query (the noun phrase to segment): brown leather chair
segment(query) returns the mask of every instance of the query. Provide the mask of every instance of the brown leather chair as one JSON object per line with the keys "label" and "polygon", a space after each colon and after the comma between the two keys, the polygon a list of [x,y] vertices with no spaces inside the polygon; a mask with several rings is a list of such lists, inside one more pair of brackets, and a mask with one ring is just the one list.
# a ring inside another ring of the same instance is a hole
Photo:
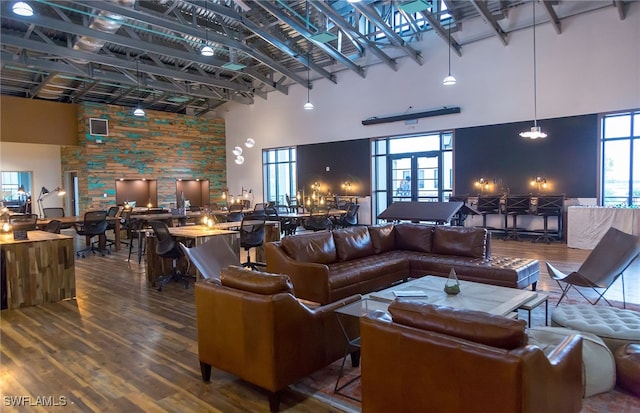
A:
{"label": "brown leather chair", "polygon": [[[195,296],[197,320],[198,351],[203,381],[210,381],[212,366],[233,374],[268,391],[271,411],[278,411],[280,392],[289,385],[345,356],[346,342],[334,311],[338,307],[357,300],[359,295],[324,306],[311,309],[296,299],[289,276],[248,270],[237,266],[231,266],[222,270],[219,281],[200,281],[195,284]],[[350,334],[357,334],[357,320],[351,325],[347,325]]]}
{"label": "brown leather chair", "polygon": [[507,413],[530,412],[563,413],[580,412],[582,403],[582,337],[570,335],[547,355],[537,346],[526,345],[525,322],[482,312],[441,307],[407,299],[397,299],[388,307],[393,319],[385,313],[375,313],[361,319],[362,391],[362,410],[368,412],[392,412],[468,413],[477,412]]}

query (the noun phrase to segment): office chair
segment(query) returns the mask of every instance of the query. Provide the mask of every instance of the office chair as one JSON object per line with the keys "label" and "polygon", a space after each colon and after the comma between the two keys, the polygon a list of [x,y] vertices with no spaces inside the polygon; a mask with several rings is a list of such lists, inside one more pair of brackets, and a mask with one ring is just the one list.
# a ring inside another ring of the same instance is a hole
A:
{"label": "office chair", "polygon": [[37,230],[37,220],[38,216],[35,214],[15,214],[10,216],[9,220],[13,230],[19,230],[26,231]]}
{"label": "office chair", "polygon": [[188,264],[186,274],[182,274],[177,268],[177,260],[185,256],[178,243],[171,234],[166,223],[161,221],[149,221],[149,224],[153,230],[156,236],[157,242],[155,251],[158,256],[162,258],[168,258],[172,259],[172,268],[171,272],[158,278],[158,291],[162,291],[162,286],[173,280],[185,282],[185,288],[189,287],[189,275],[190,261]]}
{"label": "office chair", "polygon": [[103,256],[111,252],[108,249],[100,245],[100,239],[97,247],[94,242],[90,242],[94,236],[103,237],[107,228],[107,211],[89,211],[84,214],[84,219],[82,224],[75,224],[75,228],[78,235],[85,236],[88,246],[76,252],[76,256],[84,258],[87,252],[95,253],[98,252]]}
{"label": "office chair", "polygon": [[243,205],[241,204],[232,204],[229,206],[229,210],[227,216],[227,222],[238,222],[242,221],[244,215],[243,212]]}
{"label": "office chair", "polygon": [[44,227],[44,231],[52,233],[60,234],[61,226],[61,222],[58,220],[52,220]]}
{"label": "office chair", "polygon": [[[116,206],[113,206],[108,209],[107,217],[109,218],[113,218],[118,217],[118,216],[120,212],[120,207]],[[107,231],[113,231],[115,235],[115,222],[111,221],[107,221]],[[115,239],[106,239],[107,246],[109,247],[115,244]]]}
{"label": "office chair", "polygon": [[333,223],[334,227],[346,228],[352,226],[358,225],[358,216],[357,216],[360,205],[352,203],[349,203],[347,207],[347,212],[342,215]]}
{"label": "office chair", "polygon": [[251,248],[255,248],[263,245],[264,241],[265,227],[265,215],[248,215],[243,217],[240,228],[240,245],[247,253],[247,260],[241,264],[244,267],[248,267],[259,272],[259,267],[266,267],[265,263],[251,262],[250,253]]}
{"label": "office chair", "polygon": [[[65,213],[64,208],[60,207],[45,207],[47,208],[43,208],[44,219],[45,218],[61,218],[65,217]],[[72,228],[74,224],[70,223],[61,223],[61,229],[65,229]]]}
{"label": "office chair", "polygon": [[329,208],[315,208],[311,213],[309,217],[305,218],[302,222],[303,227],[308,230],[315,231],[332,230],[333,224],[329,217]]}
{"label": "office chair", "polygon": [[280,230],[282,235],[293,235],[296,231],[299,224],[298,219],[293,217],[285,216],[290,213],[290,208],[286,205],[275,205],[274,207],[276,214],[277,218],[280,222]]}

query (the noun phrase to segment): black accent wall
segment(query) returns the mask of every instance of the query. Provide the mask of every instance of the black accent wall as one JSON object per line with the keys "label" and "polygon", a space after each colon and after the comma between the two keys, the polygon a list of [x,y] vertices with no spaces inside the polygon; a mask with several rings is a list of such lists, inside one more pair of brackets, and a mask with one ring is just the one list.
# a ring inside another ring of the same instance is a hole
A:
{"label": "black accent wall", "polygon": [[[310,193],[312,184],[316,182],[321,183],[321,193],[325,194],[329,191],[333,194],[345,195],[345,191],[341,187],[343,182],[348,181],[352,184],[348,195],[371,195],[370,185],[371,179],[371,160],[369,140],[365,139],[354,140],[304,145],[297,146],[297,182],[300,190],[304,189],[306,193]],[[329,171],[325,170],[328,166]]]}
{"label": "black accent wall", "polygon": [[541,120],[537,123],[549,136],[544,139],[532,140],[518,136],[520,132],[528,129],[533,125],[533,121],[456,129],[455,134],[454,166],[455,194],[477,194],[478,190],[473,184],[481,177],[491,180],[496,179],[497,183],[492,193],[500,193],[502,188],[513,194],[537,193],[537,188],[532,188],[529,183],[532,177],[540,176],[547,179],[549,187],[545,192],[551,194],[563,194],[567,197],[584,197],[593,198],[597,197],[598,156],[598,115],[592,114],[579,116]]}

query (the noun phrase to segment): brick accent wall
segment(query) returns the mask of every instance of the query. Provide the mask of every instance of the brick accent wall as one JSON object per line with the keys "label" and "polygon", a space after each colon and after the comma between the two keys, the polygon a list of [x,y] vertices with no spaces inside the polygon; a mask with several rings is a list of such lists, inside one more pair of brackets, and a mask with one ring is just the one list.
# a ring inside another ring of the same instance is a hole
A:
{"label": "brick accent wall", "polygon": [[[61,150],[62,172],[76,171],[78,175],[79,210],[105,209],[115,204],[115,180],[122,178],[135,179],[140,178],[157,179],[158,206],[167,208],[176,202],[176,179],[210,179],[210,202],[220,202],[223,189],[227,187],[226,169],[225,126],[224,120],[153,111],[146,111],[145,118],[132,116],[131,109],[117,106],[88,103],[81,103],[78,110],[78,146],[63,146]],[[89,133],[89,118],[108,119],[108,136],[94,136]]]}

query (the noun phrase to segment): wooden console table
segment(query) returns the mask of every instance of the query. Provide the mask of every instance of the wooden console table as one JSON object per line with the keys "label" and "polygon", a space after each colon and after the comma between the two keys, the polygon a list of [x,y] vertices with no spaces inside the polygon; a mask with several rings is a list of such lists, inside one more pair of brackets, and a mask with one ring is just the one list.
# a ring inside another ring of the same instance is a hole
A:
{"label": "wooden console table", "polygon": [[0,250],[2,265],[2,281],[1,285],[3,302],[8,310],[28,306],[38,305],[49,302],[55,302],[75,297],[76,293],[75,284],[74,248],[73,237],[41,231],[27,231],[28,240],[13,240],[13,233],[0,234]]}

